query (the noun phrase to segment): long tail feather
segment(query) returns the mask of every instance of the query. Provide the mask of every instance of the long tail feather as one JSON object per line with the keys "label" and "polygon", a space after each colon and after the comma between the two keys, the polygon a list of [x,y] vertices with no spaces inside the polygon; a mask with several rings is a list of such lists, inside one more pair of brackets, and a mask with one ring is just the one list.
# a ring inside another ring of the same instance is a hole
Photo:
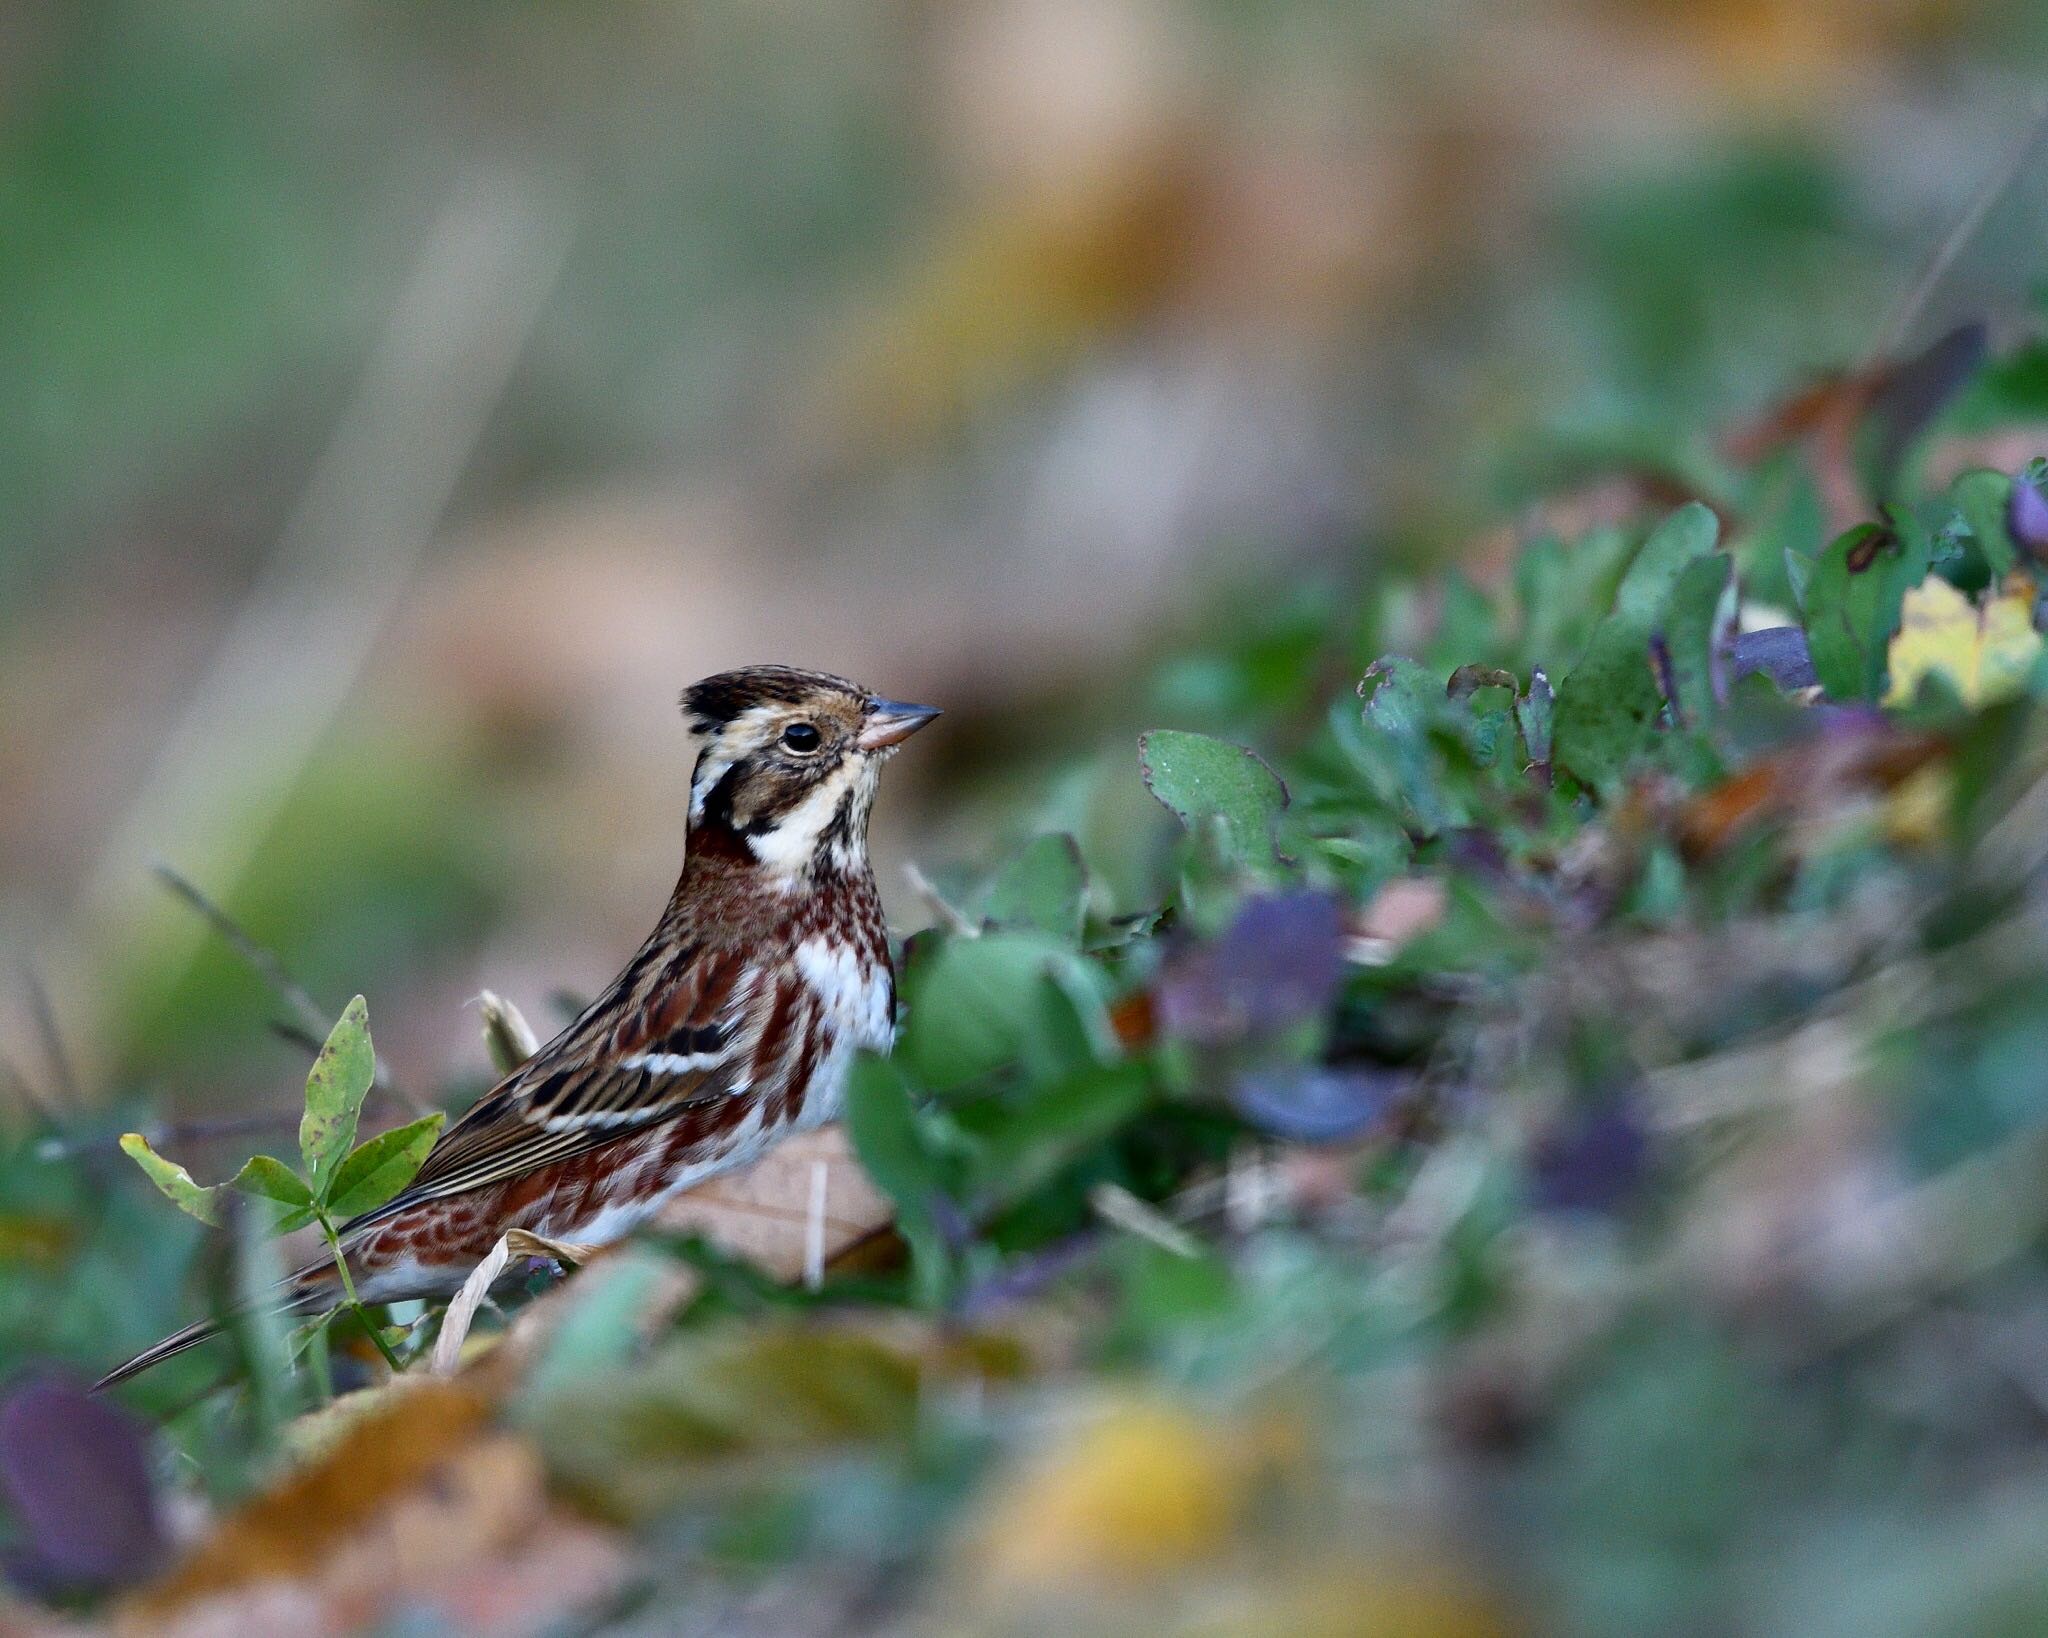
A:
{"label": "long tail feather", "polygon": [[161,1340],[108,1373],[94,1385],[94,1392],[102,1392],[123,1382],[161,1362],[204,1342],[221,1332],[223,1326],[219,1320],[208,1320],[193,1324]]}
{"label": "long tail feather", "polygon": [[[102,1392],[219,1335],[231,1321],[249,1309],[250,1304],[240,1304],[221,1317],[198,1322],[169,1335],[106,1374],[94,1385],[93,1392]],[[318,1308],[339,1292],[339,1282],[328,1263],[314,1263],[295,1272],[278,1286],[274,1306],[277,1313],[294,1314]]]}

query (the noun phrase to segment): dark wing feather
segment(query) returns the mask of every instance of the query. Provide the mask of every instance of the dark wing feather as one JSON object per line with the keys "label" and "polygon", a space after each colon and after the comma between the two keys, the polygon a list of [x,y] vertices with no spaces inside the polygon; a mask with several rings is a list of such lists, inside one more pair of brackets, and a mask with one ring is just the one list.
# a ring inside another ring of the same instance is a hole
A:
{"label": "dark wing feather", "polygon": [[747,1092],[762,1023],[775,1009],[778,984],[764,981],[763,971],[730,957],[689,963],[673,982],[660,982],[645,1002],[636,1003],[626,987],[633,971],[536,1055],[478,1100],[441,1138],[410,1185],[398,1197],[348,1225],[353,1230],[368,1227],[424,1200],[462,1193],[582,1154],[690,1109]]}

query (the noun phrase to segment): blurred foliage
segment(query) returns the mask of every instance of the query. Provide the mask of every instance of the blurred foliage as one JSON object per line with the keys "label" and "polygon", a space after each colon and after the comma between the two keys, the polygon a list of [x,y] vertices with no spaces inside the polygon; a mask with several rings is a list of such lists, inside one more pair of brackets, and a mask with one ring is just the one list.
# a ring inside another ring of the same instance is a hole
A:
{"label": "blurred foliage", "polygon": [[[700,1210],[568,1281],[528,1258],[446,1381],[429,1374],[435,1312],[386,1315],[406,1373],[388,1385],[361,1326],[337,1325],[293,1369],[283,1328],[252,1323],[124,1390],[146,1426],[45,1375],[0,1405],[0,1528],[15,1594],[97,1620],[335,1629],[1285,1633],[2024,1633],[2048,1623],[2048,1169],[2048,673],[2040,654],[2048,405],[2037,164],[2022,165],[1925,305],[1885,319],[2000,146],[2048,27],[2026,4],[1550,4],[1525,28],[1480,5],[1179,5],[831,14],[796,6],[160,7],[27,7],[0,76],[0,376],[18,384],[0,418],[0,827],[23,848],[0,912],[51,905],[153,731],[105,732],[135,690],[176,694],[148,645],[160,622],[197,652],[248,587],[439,205],[496,167],[578,218],[570,261],[454,501],[458,522],[559,502],[559,576],[434,563],[366,716],[302,774],[222,898],[321,997],[368,988],[416,1083],[519,912],[554,978],[592,872],[632,866],[646,736],[594,729],[556,696],[599,690],[560,654],[628,648],[651,582],[620,573],[594,492],[650,468],[741,499],[760,573],[725,602],[678,504],[653,532],[711,623],[756,602],[779,637],[792,586],[967,695],[931,870],[936,925],[904,943],[900,1048],[856,1068],[843,1153],[700,1191]],[[288,1048],[254,1037],[263,989],[219,942],[183,966],[114,975],[103,1043],[120,1098],[16,1107],[0,1155],[0,1362],[89,1374],[279,1271],[253,1212],[208,1235],[163,1204],[114,1148],[128,1126],[210,1179],[259,1141],[185,1116],[280,1079]],[[1151,528],[1159,552],[1005,579],[1053,536],[1121,544]],[[877,567],[848,543],[910,516],[914,549]],[[1160,620],[1125,618],[1147,573],[1179,589]],[[820,1280],[806,1238],[819,1177],[833,1201]],[[661,695],[687,648],[656,618]]]}
{"label": "blurred foliage", "polygon": [[[1712,506],[1653,500],[1573,538],[1539,533],[1475,579],[1380,571],[1345,598],[1245,612],[1164,669],[1168,692],[1201,673],[1210,729],[1150,731],[1122,766],[1157,801],[1141,901],[1110,893],[1072,837],[1046,832],[997,860],[904,949],[900,1044],[853,1076],[846,1125],[895,1235],[836,1230],[822,1281],[659,1236],[528,1307],[495,1345],[471,1341],[461,1391],[423,1381],[432,1316],[392,1331],[406,1374],[280,1432],[298,1398],[259,1372],[192,1399],[220,1361],[145,1378],[134,1392],[165,1419],[145,1494],[133,1433],[38,1386],[64,1435],[0,1452],[28,1589],[149,1583],[126,1608],[170,1616],[209,1589],[250,1621],[279,1575],[310,1608],[365,1609],[352,1529],[429,1512],[442,1558],[407,1557],[378,1584],[459,1623],[452,1574],[581,1543],[552,1609],[606,1622],[710,1623],[757,1603],[780,1629],[1284,1632],[2022,1631],[2048,1606],[2038,1530],[2045,1475],[2035,1347],[2048,1314],[2048,1103],[2030,1089],[2048,1041],[2043,872],[2048,869],[2048,668],[2037,633],[2038,467],[1904,489],[1833,539],[1776,525],[1795,606],[1758,612],[1740,573],[1780,472],[1768,457],[1728,465]],[[16,1344],[54,1304],[33,1351],[103,1361],[158,1222],[96,1206],[29,1138],[5,1166]],[[2010,353],[1955,376],[1919,419],[1913,454],[2006,431],[1972,423]],[[62,1501],[81,1474],[123,1490],[136,1545],[102,1561],[80,1550]],[[149,1528],[168,1493],[229,1511],[168,1577]],[[337,1337],[330,1370],[343,1388],[376,1374],[359,1341]],[[1882,1561],[1926,1566],[1878,1607],[1865,1578]],[[335,1513],[314,1544],[286,1529],[317,1493]],[[425,1417],[437,1442],[402,1457],[371,1454]],[[481,1516],[486,1476],[525,1501]]]}

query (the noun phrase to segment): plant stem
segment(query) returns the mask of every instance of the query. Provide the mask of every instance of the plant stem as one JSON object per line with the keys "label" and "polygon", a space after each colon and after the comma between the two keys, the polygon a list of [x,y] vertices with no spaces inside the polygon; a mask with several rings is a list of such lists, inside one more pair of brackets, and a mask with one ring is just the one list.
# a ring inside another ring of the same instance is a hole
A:
{"label": "plant stem", "polygon": [[317,1323],[307,1342],[305,1356],[322,1404],[331,1403],[335,1396],[326,1323],[323,1319]]}
{"label": "plant stem", "polygon": [[323,1212],[316,1219],[327,1242],[338,1270],[348,1306],[361,1322],[394,1374],[402,1373],[404,1367],[383,1336],[381,1330],[371,1319],[359,1298],[336,1232]]}

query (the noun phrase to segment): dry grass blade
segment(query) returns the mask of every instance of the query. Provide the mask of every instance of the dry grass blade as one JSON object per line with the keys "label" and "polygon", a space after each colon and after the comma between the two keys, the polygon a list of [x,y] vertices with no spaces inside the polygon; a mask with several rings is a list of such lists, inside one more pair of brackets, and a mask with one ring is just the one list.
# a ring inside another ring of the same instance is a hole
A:
{"label": "dry grass blade", "polygon": [[595,1247],[556,1241],[515,1228],[502,1235],[490,1253],[473,1270],[445,1312],[430,1362],[430,1371],[439,1377],[453,1374],[460,1363],[462,1350],[476,1315],[493,1285],[515,1257],[544,1257],[575,1266],[589,1259]]}
{"label": "dry grass blade", "polygon": [[[334,1020],[292,975],[280,957],[257,939],[199,887],[167,863],[159,861],[152,869],[159,880],[209,924],[259,978],[281,998],[294,1014],[290,1026],[278,1032],[318,1053]],[[375,1062],[375,1086],[401,1101],[415,1116],[431,1112],[431,1105],[396,1085],[386,1061],[379,1055]]]}
{"label": "dry grass blade", "polygon": [[1988,215],[2022,171],[2026,161],[2048,124],[2048,96],[2038,97],[2022,133],[1981,185],[1930,257],[1917,280],[1908,288],[1887,318],[1870,356],[1869,368],[1876,368],[1899,352],[1910,329],[1959,254],[1980,229]]}
{"label": "dry grass blade", "polygon": [[[197,947],[197,929],[138,904],[133,886],[154,859],[170,853],[218,883],[239,878],[356,681],[412,577],[554,284],[569,243],[566,222],[529,186],[466,177],[433,228],[306,491],[203,676],[155,738],[156,758],[99,845],[50,950],[50,979],[59,998],[80,1011],[108,1003],[107,966],[148,973],[157,984],[171,983]],[[96,1054],[79,1067],[89,1088],[99,1068]],[[78,1038],[91,1043],[103,1035],[89,1018]]]}

